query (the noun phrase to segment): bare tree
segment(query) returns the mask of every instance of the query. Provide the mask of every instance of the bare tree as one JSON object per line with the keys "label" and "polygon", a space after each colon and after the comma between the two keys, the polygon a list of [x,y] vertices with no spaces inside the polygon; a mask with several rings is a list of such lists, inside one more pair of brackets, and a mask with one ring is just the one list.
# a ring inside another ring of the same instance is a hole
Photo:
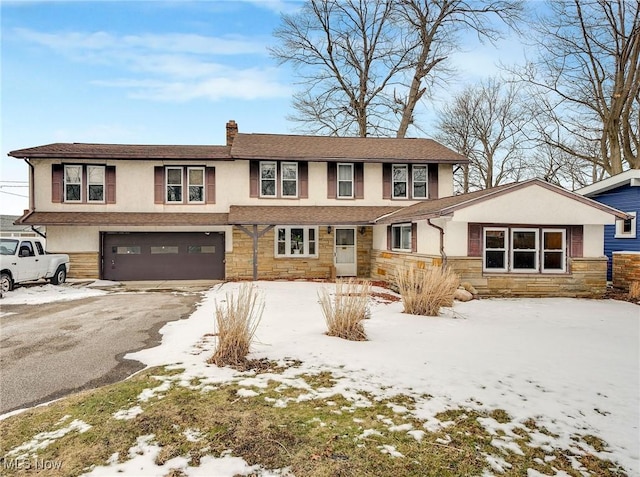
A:
{"label": "bare tree", "polygon": [[534,44],[539,52],[539,58],[517,73],[530,87],[530,93],[543,114],[538,118],[540,138],[544,143],[602,169],[612,176],[628,168],[640,168],[640,159],[638,155],[640,116],[640,2],[633,0],[555,0],[548,3],[547,11],[535,24]]}
{"label": "bare tree", "polygon": [[279,44],[269,51],[281,63],[289,63],[294,66],[301,90],[294,95],[293,106],[296,114],[290,118],[302,124],[307,132],[347,136],[388,135],[405,136],[409,127],[414,124],[415,110],[420,101],[429,96],[429,90],[447,70],[447,60],[459,47],[457,35],[464,30],[474,30],[480,39],[492,41],[499,37],[499,31],[490,26],[489,16],[493,15],[498,21],[513,25],[521,10],[521,0],[308,0],[300,12],[292,15],[283,15],[281,25],[274,33]]}
{"label": "bare tree", "polygon": [[469,158],[470,162],[468,170],[462,170],[462,178],[456,178],[458,188],[463,192],[479,189],[488,189],[509,181],[516,181],[527,173],[527,165],[524,159],[528,143],[525,131],[529,124],[529,116],[526,112],[524,101],[513,83],[505,83],[497,78],[492,78],[480,84],[467,88],[440,111],[436,138]]}

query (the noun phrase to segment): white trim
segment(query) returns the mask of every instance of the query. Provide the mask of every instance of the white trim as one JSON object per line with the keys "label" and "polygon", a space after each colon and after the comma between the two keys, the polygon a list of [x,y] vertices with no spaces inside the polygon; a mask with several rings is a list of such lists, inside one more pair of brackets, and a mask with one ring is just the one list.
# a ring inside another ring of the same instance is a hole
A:
{"label": "white trim", "polygon": [[[82,165],[69,164],[71,165],[64,165],[63,176],[64,198],[64,202],[69,203],[82,203],[82,191],[83,173],[84,169]],[[80,198],[76,200],[68,199],[67,194],[67,185],[79,185]],[[76,168],[80,169],[79,182],[67,182],[67,168]]]}
{"label": "white trim", "polygon": [[[535,228],[510,228],[510,263],[509,270],[514,273],[538,273],[540,268],[539,265],[540,254],[539,233],[539,229]],[[535,245],[533,249],[515,249],[513,235],[519,232],[526,232],[530,233],[533,232],[535,236]],[[535,253],[534,268],[520,268],[516,269],[514,265],[515,263],[515,258],[514,254],[517,252],[530,253]]]}
{"label": "white trim", "polygon": [[[334,264],[337,276],[357,276],[358,263],[357,244],[357,227],[341,226],[336,226],[334,229]],[[352,247],[352,254],[353,262],[347,263],[337,263],[338,247],[346,247]],[[336,243],[338,236],[338,230],[350,230],[353,234],[353,245],[339,245]]]}
{"label": "white trim", "polygon": [[634,212],[625,212],[631,217],[631,231],[627,233],[623,231],[624,220],[617,218],[615,224],[615,228],[614,239],[636,239],[637,221],[637,212],[633,211]]}
{"label": "white trim", "polygon": [[[354,198],[355,194],[355,177],[354,179],[355,168],[353,163],[337,163],[336,168],[336,198],[341,199],[350,199]],[[340,195],[340,183],[351,182],[351,195]],[[348,166],[350,169],[350,180],[340,180],[340,166]]]}
{"label": "white trim", "polygon": [[[86,197],[88,203],[106,203],[106,167],[99,165],[86,165],[86,175],[87,179],[86,190]],[[89,189],[91,185],[95,186],[98,185],[102,186],[102,200],[92,200],[90,197]],[[92,183],[90,176],[90,169],[102,169],[102,183]]]}
{"label": "white trim", "polygon": [[[410,252],[412,251],[412,223],[404,223],[400,224],[395,224],[391,226],[391,248],[393,251]],[[409,248],[402,248],[403,236],[403,229],[405,229],[408,228],[409,240]],[[400,237],[399,239],[400,243],[400,247],[395,247],[395,229],[400,229]]]}
{"label": "white trim", "polygon": [[[429,196],[429,173],[427,165],[418,165],[414,164],[411,168],[411,178],[412,176],[411,192],[412,198],[417,199],[427,199]],[[415,183],[424,183],[425,188],[425,196],[415,196]],[[416,181],[415,177],[415,173],[417,169],[424,169],[425,173],[425,181]]]}
{"label": "white trim", "polygon": [[585,187],[576,190],[575,193],[585,196],[590,197],[627,184],[628,182],[631,187],[640,186],[640,169],[631,169],[607,178]]}
{"label": "white trim", "polygon": [[[317,226],[276,226],[274,229],[274,258],[318,258],[319,249],[319,232]],[[291,229],[303,229],[303,239],[302,243],[303,249],[298,253],[292,252],[291,235]],[[280,229],[285,231],[284,247],[285,253],[279,253],[278,246],[280,242],[279,237],[279,233]],[[314,231],[314,237],[315,253],[309,253],[309,248],[310,244],[309,233],[310,229]]]}
{"label": "white trim", "polygon": [[[482,238],[482,249],[483,271],[486,272],[493,272],[498,273],[503,272],[507,272],[509,267],[508,258],[509,260],[509,242],[510,236],[508,227],[483,227]],[[486,231],[499,231],[504,233],[504,243],[502,248],[486,248]],[[503,252],[504,268],[488,268],[486,261],[486,251]]]}
{"label": "white trim", "polygon": [[[280,192],[281,197],[292,198],[297,198],[299,194],[299,176],[298,163],[296,162],[286,161],[288,162],[281,162],[280,165]],[[285,166],[291,166],[292,164],[295,168],[295,194],[285,195],[284,192],[284,184],[285,180],[289,182],[293,181],[290,179],[285,179],[284,175],[284,170]],[[276,170],[276,178],[277,176],[277,168]]]}
{"label": "white trim", "polygon": [[[186,199],[187,203],[194,204],[201,204],[205,203],[206,183],[205,185],[206,180],[206,176],[205,167],[197,166],[199,167],[187,167],[187,176]],[[190,188],[192,185],[190,181],[190,172],[193,170],[198,170],[202,171],[202,184],[194,184],[193,186],[202,187],[202,200],[198,201],[192,200],[190,198]]]}
{"label": "white trim", "polygon": [[[185,194],[184,187],[184,178],[183,176],[184,172],[184,168],[181,166],[165,166],[165,203],[184,203]],[[179,186],[181,191],[180,200],[169,200],[169,196],[168,192],[169,186],[175,187]],[[178,170],[180,173],[180,184],[169,184],[169,170]]]}
{"label": "white trim", "polygon": [[[543,228],[541,232],[542,236],[540,243],[541,254],[540,259],[541,269],[542,273],[566,273],[566,257],[567,253],[566,233],[566,229],[562,228]],[[562,235],[562,246],[561,250],[553,249],[544,249],[544,243],[545,233],[556,233],[560,232]],[[545,264],[544,259],[545,252],[555,253],[562,252],[562,269],[549,269],[545,268]]]}
{"label": "white trim", "polygon": [[[278,167],[277,162],[273,161],[259,161],[259,197],[277,197],[277,189],[278,185],[277,176],[277,171]],[[273,165],[274,169],[274,174],[275,174],[273,178],[268,178],[264,179],[262,175],[263,165]],[[268,181],[273,181],[274,185],[274,193],[268,195],[263,193],[263,188],[262,186],[263,180]]]}
{"label": "white trim", "polygon": [[[410,172],[407,164],[392,164],[391,177],[391,189],[393,199],[410,199],[409,182],[409,176]],[[405,196],[395,196],[395,183],[403,181],[394,181],[394,169],[404,169],[406,174],[405,185]]]}

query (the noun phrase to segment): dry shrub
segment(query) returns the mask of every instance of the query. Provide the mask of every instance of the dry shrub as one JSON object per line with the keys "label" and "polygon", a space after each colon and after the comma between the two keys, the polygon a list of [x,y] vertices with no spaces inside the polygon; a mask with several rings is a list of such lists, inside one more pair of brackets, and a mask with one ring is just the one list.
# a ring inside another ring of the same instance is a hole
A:
{"label": "dry shrub", "polygon": [[368,303],[371,292],[371,283],[366,280],[349,279],[345,280],[337,280],[335,292],[333,299],[329,291],[323,289],[318,292],[320,302],[327,325],[329,336],[334,336],[353,341],[363,341],[368,340],[361,321],[368,316]]}
{"label": "dry shrub", "polygon": [[630,283],[629,292],[629,299],[636,300],[640,299],[640,281],[634,281]]}
{"label": "dry shrub", "polygon": [[441,307],[452,306],[454,294],[460,283],[459,277],[448,269],[443,269],[439,267],[434,267],[427,269],[418,269],[414,267],[408,268],[397,268],[395,275],[396,284],[403,301],[405,313],[417,315],[438,316]]}
{"label": "dry shrub", "polygon": [[224,305],[219,305],[216,301],[216,309],[217,343],[215,351],[209,362],[221,366],[242,366],[245,362],[257,327],[261,319],[264,308],[264,302],[255,288],[249,283],[242,283],[236,298],[233,294],[227,293]]}

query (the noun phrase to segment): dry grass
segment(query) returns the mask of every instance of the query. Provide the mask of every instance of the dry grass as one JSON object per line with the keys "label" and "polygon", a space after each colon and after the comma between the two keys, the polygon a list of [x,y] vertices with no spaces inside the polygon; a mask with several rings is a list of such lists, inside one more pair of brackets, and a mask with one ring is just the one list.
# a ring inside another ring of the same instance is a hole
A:
{"label": "dry grass", "polygon": [[448,269],[443,269],[439,267],[435,267],[423,270],[413,267],[409,268],[397,268],[395,275],[396,284],[403,301],[405,313],[417,315],[438,316],[441,307],[452,306],[454,294],[460,283],[459,277]]}
{"label": "dry grass", "polygon": [[640,281],[634,281],[630,283],[629,292],[629,299],[636,300],[640,299]]}
{"label": "dry grass", "polygon": [[243,283],[240,287],[237,297],[232,294],[227,293],[224,305],[216,304],[217,345],[214,354],[208,362],[221,366],[243,366],[250,349],[250,345],[262,316],[264,308],[264,302],[254,287],[249,283]]}
{"label": "dry grass", "polygon": [[325,289],[321,289],[318,293],[322,309],[328,328],[327,335],[355,341],[363,341],[367,340],[366,334],[362,325],[361,321],[367,317],[368,309],[368,303],[371,292],[371,283],[366,280],[349,279],[345,280],[337,280],[335,292],[333,299],[330,292]]}

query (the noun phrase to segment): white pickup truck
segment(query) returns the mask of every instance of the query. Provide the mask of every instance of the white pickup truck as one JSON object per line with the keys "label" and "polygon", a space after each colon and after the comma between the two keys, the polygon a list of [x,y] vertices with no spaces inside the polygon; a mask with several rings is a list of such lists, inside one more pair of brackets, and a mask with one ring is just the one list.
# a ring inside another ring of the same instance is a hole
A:
{"label": "white pickup truck", "polygon": [[35,239],[0,238],[0,293],[4,294],[12,289],[16,283],[37,280],[42,278],[47,279],[53,284],[57,285],[65,282],[69,268],[69,256],[65,254],[50,254],[45,251],[41,242]]}

